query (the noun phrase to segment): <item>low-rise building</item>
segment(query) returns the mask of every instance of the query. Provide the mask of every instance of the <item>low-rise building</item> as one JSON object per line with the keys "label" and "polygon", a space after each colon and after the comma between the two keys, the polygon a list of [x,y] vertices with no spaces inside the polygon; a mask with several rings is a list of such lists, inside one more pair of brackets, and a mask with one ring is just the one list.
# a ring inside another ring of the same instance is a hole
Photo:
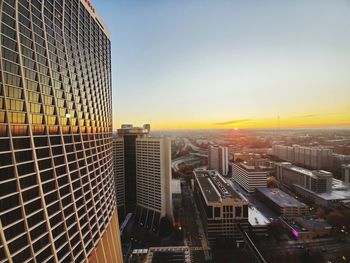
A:
{"label": "low-rise building", "polygon": [[151,247],[148,249],[134,249],[132,252],[128,261],[130,263],[187,263],[191,262],[190,250],[188,246],[174,246],[170,247]]}
{"label": "low-rise building", "polygon": [[308,206],[291,196],[277,188],[256,188],[256,196],[261,200],[268,206],[274,210],[281,215],[288,217],[297,217],[303,215],[308,212]]}
{"label": "low-rise building", "polygon": [[295,238],[302,240],[313,240],[311,239],[327,236],[331,234],[332,227],[323,219],[310,219],[303,217],[298,217],[291,219],[284,217],[280,217],[279,219],[282,224],[282,226],[286,228]]}
{"label": "low-rise building", "polygon": [[231,243],[233,247],[236,241],[241,241],[242,237],[238,228],[239,223],[244,229],[248,229],[249,225],[248,220],[248,201],[241,195],[235,191],[217,171],[213,170],[195,169],[194,172],[194,192],[196,201],[198,205],[205,233],[210,246],[220,246],[220,244],[227,244]]}
{"label": "low-rise building", "polygon": [[311,171],[307,169],[296,166],[288,162],[283,162],[281,163],[276,163],[276,176],[279,181],[290,186],[296,184],[317,193],[327,193],[331,192],[332,188],[332,184],[333,174],[327,171],[321,170],[317,170]]}
{"label": "low-rise building", "polygon": [[[326,171],[320,170],[313,171],[293,165],[287,162],[276,163],[276,176],[279,181],[293,188],[298,194],[320,206],[329,207],[337,206],[342,203],[350,200],[350,187],[348,183],[345,183],[338,179],[333,178],[332,173]],[[344,175],[343,180],[347,180],[349,176],[349,172],[347,172],[349,165],[343,165],[344,171]]]}
{"label": "low-rise building", "polygon": [[332,183],[332,189],[330,192],[318,193],[312,191],[299,185],[293,185],[294,190],[301,196],[306,199],[313,202],[317,205],[328,208],[329,207],[337,207],[341,205],[350,201],[350,189],[349,185],[338,179],[333,178]]}
{"label": "low-rise building", "polygon": [[264,169],[258,166],[246,164],[247,163],[231,163],[232,177],[240,186],[248,192],[250,193],[254,192],[256,188],[263,187],[267,187],[267,176],[268,172]]}
{"label": "low-rise building", "polygon": [[250,227],[250,229],[255,235],[260,236],[267,234],[268,230],[268,228],[271,222],[256,208],[252,206],[249,206],[248,213],[248,219]]}

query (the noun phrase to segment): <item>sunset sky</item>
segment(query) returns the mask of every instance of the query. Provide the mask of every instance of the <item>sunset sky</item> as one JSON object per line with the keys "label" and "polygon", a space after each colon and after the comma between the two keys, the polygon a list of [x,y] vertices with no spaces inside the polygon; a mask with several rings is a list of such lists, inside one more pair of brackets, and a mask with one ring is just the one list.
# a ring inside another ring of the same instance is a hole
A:
{"label": "sunset sky", "polygon": [[112,32],[112,50],[114,117],[114,128],[119,127],[121,123],[133,123],[137,125],[150,122],[153,129],[248,128],[291,127],[350,127],[350,1],[342,0],[238,1],[229,0],[225,1],[188,0],[118,1],[94,0],[93,4]]}

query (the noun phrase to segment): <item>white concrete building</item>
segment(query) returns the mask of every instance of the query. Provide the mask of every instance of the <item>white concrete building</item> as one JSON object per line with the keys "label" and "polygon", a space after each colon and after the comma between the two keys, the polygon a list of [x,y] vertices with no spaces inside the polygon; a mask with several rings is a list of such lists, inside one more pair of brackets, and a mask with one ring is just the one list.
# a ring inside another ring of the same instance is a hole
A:
{"label": "white concrete building", "polygon": [[231,163],[232,171],[232,178],[243,188],[248,192],[254,192],[255,188],[262,187],[267,187],[267,172],[258,168],[257,166],[248,165],[243,163]]}
{"label": "white concrete building", "polygon": [[210,170],[215,170],[219,172],[221,174],[225,176],[228,174],[228,149],[227,147],[215,146],[210,146],[208,152],[208,165]]}
{"label": "white concrete building", "polygon": [[147,137],[136,139],[136,197],[137,201],[136,216],[138,219],[140,225],[144,225],[147,228],[152,228],[157,225],[162,217],[167,217],[171,222],[172,218],[172,206],[171,175],[171,140],[168,138],[158,137],[160,138]]}

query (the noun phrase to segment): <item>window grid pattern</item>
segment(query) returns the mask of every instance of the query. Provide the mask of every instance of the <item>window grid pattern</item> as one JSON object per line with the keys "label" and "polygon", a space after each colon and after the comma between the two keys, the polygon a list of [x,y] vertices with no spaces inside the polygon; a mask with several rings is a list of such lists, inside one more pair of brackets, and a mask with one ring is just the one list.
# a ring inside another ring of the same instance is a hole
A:
{"label": "window grid pattern", "polygon": [[125,172],[124,165],[124,142],[123,138],[113,138],[113,151],[114,171],[116,195],[116,196],[118,207],[123,207],[125,204],[125,183],[124,176]]}
{"label": "window grid pattern", "polygon": [[112,149],[111,57],[110,40],[96,20],[79,0],[17,0],[3,0],[0,4],[0,73],[0,237],[0,262],[8,262],[9,257],[14,262],[81,262],[87,259],[101,238],[111,219],[116,206],[112,162]]}
{"label": "window grid pattern", "polygon": [[162,196],[164,200],[162,190],[162,185],[164,185],[162,176],[161,157],[161,140],[153,139],[137,139],[136,144],[136,156],[137,192],[137,204],[162,213]]}

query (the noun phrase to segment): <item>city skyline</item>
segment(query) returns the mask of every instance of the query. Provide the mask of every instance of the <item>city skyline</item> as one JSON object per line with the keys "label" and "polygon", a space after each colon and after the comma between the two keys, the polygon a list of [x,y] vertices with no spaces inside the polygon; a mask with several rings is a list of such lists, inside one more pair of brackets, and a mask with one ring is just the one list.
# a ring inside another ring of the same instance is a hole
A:
{"label": "city skyline", "polygon": [[350,25],[347,15],[350,10],[350,3],[345,1],[289,1],[282,3],[271,1],[263,4],[259,2],[227,1],[214,2],[208,1],[184,1],[175,3],[170,1],[140,2],[136,1],[100,2],[94,4],[112,30],[112,54],[113,98],[118,106],[114,108],[113,123],[115,131],[122,123],[151,123],[154,130],[179,129],[265,128],[332,127],[350,127],[350,108],[348,104],[350,53],[350,34],[347,29]]}

